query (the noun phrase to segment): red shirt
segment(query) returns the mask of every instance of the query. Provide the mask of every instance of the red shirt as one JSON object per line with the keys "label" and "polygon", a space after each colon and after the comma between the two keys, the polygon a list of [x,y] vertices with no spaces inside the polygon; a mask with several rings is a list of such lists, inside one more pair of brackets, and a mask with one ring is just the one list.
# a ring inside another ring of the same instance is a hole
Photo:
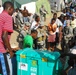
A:
{"label": "red shirt", "polygon": [[[1,53],[5,53],[6,52],[2,38],[2,33],[3,31],[7,31],[8,33],[12,33],[13,31],[13,20],[11,16],[5,11],[3,11],[0,15],[0,51]],[[10,37],[9,39],[10,35],[8,35],[9,41],[10,39]]]}

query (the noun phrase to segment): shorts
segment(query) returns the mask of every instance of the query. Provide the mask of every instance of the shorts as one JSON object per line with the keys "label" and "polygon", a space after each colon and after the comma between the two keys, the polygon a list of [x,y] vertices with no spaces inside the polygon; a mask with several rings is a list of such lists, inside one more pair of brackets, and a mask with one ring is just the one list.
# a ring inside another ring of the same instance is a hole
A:
{"label": "shorts", "polygon": [[55,42],[56,36],[56,34],[52,35],[49,35],[48,38],[48,42]]}
{"label": "shorts", "polygon": [[50,42],[50,45],[51,47],[56,46],[56,42]]}

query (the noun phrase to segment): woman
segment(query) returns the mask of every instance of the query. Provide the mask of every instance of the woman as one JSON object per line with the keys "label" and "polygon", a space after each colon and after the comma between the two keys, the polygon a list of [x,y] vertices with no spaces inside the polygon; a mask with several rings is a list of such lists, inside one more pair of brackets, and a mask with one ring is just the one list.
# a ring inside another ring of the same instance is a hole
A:
{"label": "woman", "polygon": [[[49,35],[48,38],[48,50],[52,49],[50,50],[53,51],[54,51],[55,45],[56,33],[57,25],[55,23],[56,19],[53,18],[51,21],[51,22],[48,26]],[[51,47],[51,48],[50,49],[50,47]]]}

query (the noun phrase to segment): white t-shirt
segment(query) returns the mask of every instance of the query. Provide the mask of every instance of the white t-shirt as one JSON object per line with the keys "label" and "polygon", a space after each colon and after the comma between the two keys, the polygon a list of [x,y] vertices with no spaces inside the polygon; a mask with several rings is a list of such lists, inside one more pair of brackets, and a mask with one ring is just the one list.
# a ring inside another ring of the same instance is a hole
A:
{"label": "white t-shirt", "polygon": [[68,0],[65,0],[65,3],[68,3]]}
{"label": "white t-shirt", "polygon": [[58,25],[56,26],[62,26],[63,25],[61,21],[58,19],[57,18],[55,23]]}
{"label": "white t-shirt", "polygon": [[3,9],[3,7],[0,7],[0,15],[2,13]]}
{"label": "white t-shirt", "polygon": [[58,27],[57,26],[56,32],[59,32],[59,27],[63,25],[62,22],[58,19],[56,19],[56,22],[54,23],[56,23]]}
{"label": "white t-shirt", "polygon": [[37,22],[35,21],[34,21],[31,26],[31,31],[32,29],[36,30],[39,26],[40,25],[36,26]]}
{"label": "white t-shirt", "polygon": [[[57,18],[55,22],[55,23],[59,28],[59,26],[63,26],[62,22]],[[51,21],[50,22],[51,24]]]}

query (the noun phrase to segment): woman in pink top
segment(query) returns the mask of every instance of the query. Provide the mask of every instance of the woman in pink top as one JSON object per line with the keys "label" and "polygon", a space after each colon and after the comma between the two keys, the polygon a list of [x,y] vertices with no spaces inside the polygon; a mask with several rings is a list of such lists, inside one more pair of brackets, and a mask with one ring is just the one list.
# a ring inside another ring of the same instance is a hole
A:
{"label": "woman in pink top", "polygon": [[50,50],[54,51],[55,45],[56,32],[57,26],[55,23],[56,18],[55,20],[54,17],[51,21],[51,22],[48,26],[49,35],[48,38],[48,50],[52,49]]}

